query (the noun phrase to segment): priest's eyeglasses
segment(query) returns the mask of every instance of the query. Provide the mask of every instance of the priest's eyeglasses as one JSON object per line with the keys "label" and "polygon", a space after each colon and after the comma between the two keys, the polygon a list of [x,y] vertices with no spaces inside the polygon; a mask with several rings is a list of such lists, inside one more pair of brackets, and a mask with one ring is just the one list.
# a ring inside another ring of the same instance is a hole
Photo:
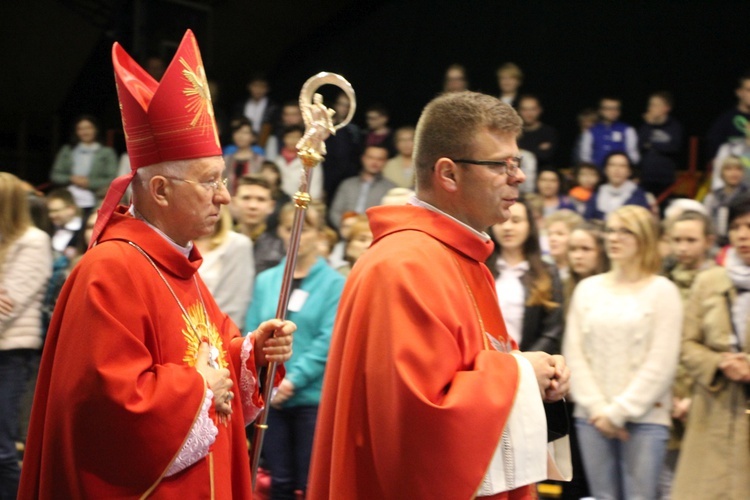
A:
{"label": "priest's eyeglasses", "polygon": [[477,160],[465,159],[456,159],[448,158],[455,163],[460,163],[484,166],[488,167],[493,172],[500,175],[506,174],[515,177],[521,172],[522,157],[518,156],[516,157],[512,157],[506,160],[498,161]]}
{"label": "priest's eyeglasses", "polygon": [[209,190],[211,190],[215,193],[219,191],[222,186],[227,190],[228,182],[228,178],[223,178],[218,180],[202,182],[193,180],[175,177],[167,176],[163,176],[172,180],[185,182],[191,184],[200,185]]}

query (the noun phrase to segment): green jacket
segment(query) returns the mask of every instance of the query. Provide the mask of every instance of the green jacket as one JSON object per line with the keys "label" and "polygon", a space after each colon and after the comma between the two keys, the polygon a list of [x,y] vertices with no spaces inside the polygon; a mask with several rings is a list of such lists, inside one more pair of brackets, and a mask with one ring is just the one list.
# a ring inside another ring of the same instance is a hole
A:
{"label": "green jacket", "polygon": [[[118,168],[117,157],[115,151],[109,147],[103,146],[94,153],[91,167],[91,171],[89,175],[89,189],[102,198],[110,184],[116,176]],[[57,155],[53,165],[50,177],[51,181],[56,184],[65,185],[69,185],[73,166],[73,148],[69,145],[65,145],[60,150]]]}

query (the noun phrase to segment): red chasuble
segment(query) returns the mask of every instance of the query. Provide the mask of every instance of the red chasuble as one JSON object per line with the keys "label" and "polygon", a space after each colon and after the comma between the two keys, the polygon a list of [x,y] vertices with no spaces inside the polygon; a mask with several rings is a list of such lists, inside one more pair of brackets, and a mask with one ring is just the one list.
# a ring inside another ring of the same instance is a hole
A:
{"label": "red chasuble", "polygon": [[[519,372],[516,360],[509,354],[496,351],[487,345],[485,331],[504,344],[509,341],[496,297],[493,278],[484,263],[493,246],[450,218],[417,206],[373,208],[367,211],[376,241],[357,263],[346,282],[332,339],[318,418],[307,499],[470,499],[476,493],[498,445],[517,390]],[[529,498],[531,488],[526,487],[493,498]]]}
{"label": "red chasuble", "polygon": [[[66,282],[59,298],[46,342],[39,374],[21,477],[20,498],[201,498],[234,499],[251,498],[250,473],[239,384],[241,337],[230,319],[221,312],[196,272],[202,260],[195,248],[187,259],[142,221],[116,212],[102,234],[99,244],[87,253]],[[174,297],[153,266],[129,241],[135,242],[154,260],[194,324],[205,324],[205,334],[220,351],[218,363],[231,371],[235,394],[232,419],[225,424],[217,421],[212,404],[209,412],[220,432],[206,457],[169,478],[164,475],[185,442],[198,415],[206,393],[205,381],[193,366],[199,342]],[[252,353],[246,367],[255,373]],[[257,405],[261,405],[257,387],[252,394]]]}

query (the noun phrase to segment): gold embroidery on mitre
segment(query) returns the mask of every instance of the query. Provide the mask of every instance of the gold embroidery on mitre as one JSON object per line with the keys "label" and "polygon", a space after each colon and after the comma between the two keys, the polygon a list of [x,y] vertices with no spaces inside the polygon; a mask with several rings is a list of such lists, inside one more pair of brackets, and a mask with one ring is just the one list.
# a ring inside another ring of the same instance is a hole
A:
{"label": "gold embroidery on mitre", "polygon": [[212,101],[205,71],[199,59],[196,69],[192,69],[184,58],[180,57],[180,62],[184,68],[182,73],[189,84],[183,91],[188,100],[186,107],[187,111],[194,115],[190,123],[191,127],[199,126],[204,129],[208,128],[212,130],[216,144],[219,145],[218,133],[216,128]]}
{"label": "gold embroidery on mitre", "polygon": [[[185,323],[185,328],[182,332],[187,344],[187,349],[183,361],[189,366],[195,366],[201,339],[206,338],[210,346],[215,347],[219,353],[217,361],[219,368],[226,368],[228,365],[226,352],[223,347],[223,342],[220,333],[213,323],[212,324],[206,316],[205,311],[200,302],[197,302],[186,310],[189,317],[182,316]],[[193,324],[197,331],[193,332]]]}
{"label": "gold embroidery on mitre", "polygon": [[116,78],[115,81],[116,90],[118,97],[118,105],[120,113],[123,126],[123,130],[126,142],[129,139],[128,134],[127,125],[125,115],[123,112],[123,106],[119,96],[121,95],[120,92],[119,85]]}

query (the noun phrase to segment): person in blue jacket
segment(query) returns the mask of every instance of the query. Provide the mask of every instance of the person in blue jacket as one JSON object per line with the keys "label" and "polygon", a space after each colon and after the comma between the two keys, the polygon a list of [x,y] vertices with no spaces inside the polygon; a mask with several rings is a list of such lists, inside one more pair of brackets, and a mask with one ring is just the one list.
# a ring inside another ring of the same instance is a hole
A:
{"label": "person in blue jacket", "polygon": [[604,159],[604,171],[607,182],[599,186],[587,203],[584,214],[585,220],[604,220],[608,214],[624,205],[639,205],[650,210],[650,205],[646,196],[646,192],[630,179],[633,172],[633,168],[630,158],[623,152],[612,152]]}
{"label": "person in blue jacket", "polygon": [[[312,206],[306,211],[294,273],[287,318],[297,325],[294,349],[290,360],[284,364],[286,371],[285,376],[271,402],[262,454],[266,468],[271,471],[271,497],[275,499],[292,499],[305,492],[317,414],[334,321],[345,279],[318,254],[318,243],[322,234],[323,216]],[[246,317],[246,331],[253,330],[256,318],[275,316],[280,293],[286,258],[280,264],[257,275],[252,301]],[[283,206],[279,219],[278,234],[288,247],[292,230],[295,206],[291,203]]]}

